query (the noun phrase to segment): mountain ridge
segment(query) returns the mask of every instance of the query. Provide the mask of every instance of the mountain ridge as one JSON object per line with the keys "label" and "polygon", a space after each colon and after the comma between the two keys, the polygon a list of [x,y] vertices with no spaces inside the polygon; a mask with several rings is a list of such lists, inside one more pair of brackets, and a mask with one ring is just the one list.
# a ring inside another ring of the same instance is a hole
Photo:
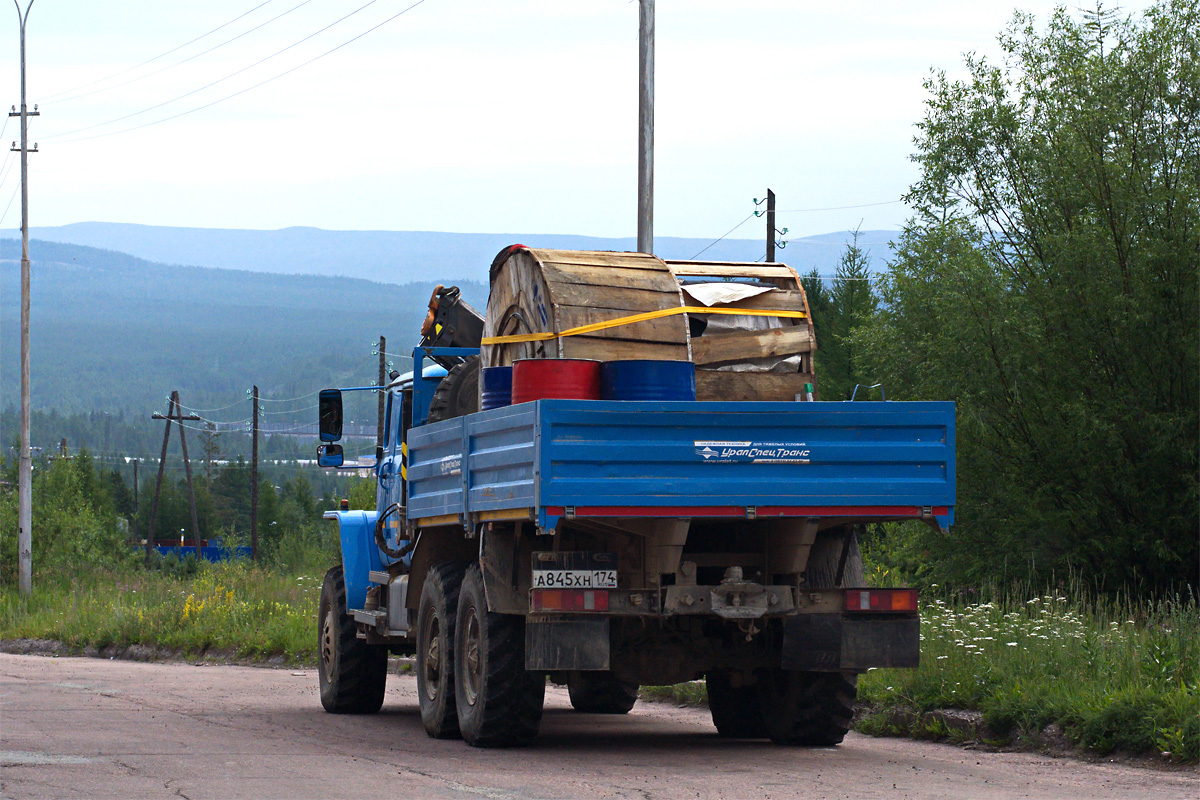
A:
{"label": "mountain ridge", "polygon": [[[514,243],[553,249],[609,250],[628,251],[636,249],[636,239],[596,237],[568,234],[507,234],[424,231],[342,231],[300,226],[271,230],[169,227],[124,223],[82,222],[63,226],[31,228],[31,237],[41,241],[78,245],[125,253],[152,262],[269,273],[351,277],[396,284],[427,280],[431,275],[444,284],[462,280],[487,281],[487,270],[495,253]],[[698,254],[708,261],[753,261],[763,258],[762,240],[728,238],[718,241],[676,237],[657,237],[655,252],[663,258],[688,259]],[[851,236],[850,232],[836,232],[788,240],[786,248],[777,249],[776,258],[805,274],[815,268],[823,275],[832,274]],[[898,231],[860,231],[860,245],[871,252],[874,268],[879,269],[892,252],[890,242],[898,236]],[[19,231],[0,231],[0,238],[19,238]]]}

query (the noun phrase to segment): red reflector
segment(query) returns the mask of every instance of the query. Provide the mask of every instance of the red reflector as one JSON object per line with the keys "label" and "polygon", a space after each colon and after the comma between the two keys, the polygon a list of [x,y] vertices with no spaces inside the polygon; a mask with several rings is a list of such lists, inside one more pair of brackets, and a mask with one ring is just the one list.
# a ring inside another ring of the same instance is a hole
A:
{"label": "red reflector", "polygon": [[887,612],[914,612],[918,610],[917,601],[918,594],[916,589],[855,589],[845,591],[845,610],[849,612],[864,611]]}
{"label": "red reflector", "polygon": [[609,592],[605,590],[579,589],[533,589],[531,595],[531,610],[545,612],[607,612],[609,608]]}

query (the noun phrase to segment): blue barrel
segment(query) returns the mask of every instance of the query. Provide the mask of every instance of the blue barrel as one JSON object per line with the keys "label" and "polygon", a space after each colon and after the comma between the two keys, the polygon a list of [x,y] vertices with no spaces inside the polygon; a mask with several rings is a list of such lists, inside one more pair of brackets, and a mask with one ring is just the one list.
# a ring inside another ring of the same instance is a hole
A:
{"label": "blue barrel", "polygon": [[605,400],[683,400],[694,401],[696,397],[694,364],[689,361],[665,360],[622,360],[604,362],[601,372],[601,398]]}
{"label": "blue barrel", "polygon": [[499,366],[495,367],[484,367],[481,371],[481,395],[480,410],[486,410],[507,406],[511,404],[512,381],[512,366]]}

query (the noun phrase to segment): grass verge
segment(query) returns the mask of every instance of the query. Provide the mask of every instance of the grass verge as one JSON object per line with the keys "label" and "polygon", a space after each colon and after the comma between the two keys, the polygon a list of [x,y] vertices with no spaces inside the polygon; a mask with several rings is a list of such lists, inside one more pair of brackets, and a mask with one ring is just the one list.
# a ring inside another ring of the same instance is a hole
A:
{"label": "grass verge", "polygon": [[[1180,762],[1200,762],[1200,617],[1195,599],[1178,597],[1153,603],[1091,601],[1051,594],[1027,600],[964,604],[935,600],[922,610],[922,664],[917,670],[872,670],[859,679],[859,701],[867,708],[855,727],[865,733],[955,740],[978,737],[1040,749],[1055,740],[1102,755],[1115,751],[1137,754],[1161,754]],[[14,586],[0,587],[0,640],[53,639],[76,651],[138,645],[194,656],[213,651],[250,661],[279,657],[289,664],[315,663],[315,618],[321,575],[290,575],[240,562],[202,565],[194,575],[133,569],[82,571],[73,577],[40,577],[30,598],[19,598]],[[642,698],[698,706],[708,703],[704,683],[700,681],[664,687],[642,686]],[[952,709],[978,713],[970,725],[955,726]]]}
{"label": "grass verge", "polygon": [[194,575],[174,576],[165,572],[135,570],[82,572],[70,578],[40,577],[30,598],[20,598],[14,586],[0,589],[0,639],[51,639],[79,651],[89,647],[141,645],[186,654],[201,654],[213,650],[250,661],[281,655],[287,664],[315,663],[315,620],[321,577],[310,575],[289,576],[238,561],[203,565]]}
{"label": "grass verge", "polygon": [[932,736],[941,722],[924,714],[941,708],[981,711],[983,725],[998,738],[1037,747],[1048,737],[1064,737],[1068,744],[1102,755],[1115,751],[1140,754],[1161,754],[1183,763],[1200,761],[1200,620],[1195,599],[1178,597],[1152,603],[1100,600],[1049,594],[1027,600],[955,605],[937,599],[922,611],[922,664],[917,670],[872,670],[859,679],[859,700],[876,709],[912,709],[908,724],[897,724],[895,714],[866,716],[858,728],[866,732]]}

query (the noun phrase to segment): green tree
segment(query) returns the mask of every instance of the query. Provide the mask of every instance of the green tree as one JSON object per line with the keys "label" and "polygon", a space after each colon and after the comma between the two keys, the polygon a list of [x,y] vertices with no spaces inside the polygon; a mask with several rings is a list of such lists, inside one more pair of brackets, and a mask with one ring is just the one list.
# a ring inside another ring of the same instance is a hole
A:
{"label": "green tree", "polygon": [[858,246],[859,232],[856,228],[837,268],[830,287],[825,289],[824,279],[814,270],[802,278],[802,284],[808,297],[817,337],[816,365],[819,397],[825,400],[843,400],[849,398],[855,385],[865,382],[858,353],[859,347],[850,334],[873,317],[877,308],[877,301],[871,287],[870,255]]}
{"label": "green tree", "polygon": [[1060,7],[1040,33],[1031,17],[1019,13],[1001,38],[1003,64],[967,57],[968,78],[956,81],[939,72],[926,83],[930,93],[914,156],[922,174],[906,198],[917,212],[903,233],[893,266],[880,285],[882,311],[854,337],[864,349],[863,360],[898,397],[958,400],[958,527],[949,538],[930,533],[923,545],[944,574],[965,580],[1072,570],[1097,585],[1156,589],[1196,580],[1197,548],[1200,355],[1200,42],[1197,0],[1163,0],[1138,21],[1115,18],[1099,9],[1077,21]]}

